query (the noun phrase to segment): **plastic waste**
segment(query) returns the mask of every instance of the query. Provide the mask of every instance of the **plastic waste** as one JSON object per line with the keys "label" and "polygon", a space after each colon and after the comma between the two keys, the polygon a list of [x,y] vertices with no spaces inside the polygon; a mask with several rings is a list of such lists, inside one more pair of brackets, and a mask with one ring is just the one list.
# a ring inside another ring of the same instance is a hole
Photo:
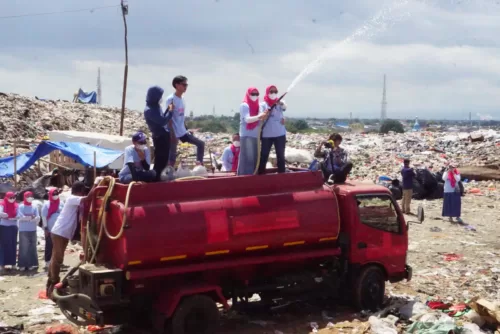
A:
{"label": "plastic waste", "polygon": [[204,176],[208,175],[208,173],[207,169],[203,166],[195,166],[192,171],[192,175],[195,176]]}
{"label": "plastic waste", "polygon": [[371,327],[371,333],[374,334],[398,334],[397,330],[393,324],[384,320],[371,315],[368,320]]}

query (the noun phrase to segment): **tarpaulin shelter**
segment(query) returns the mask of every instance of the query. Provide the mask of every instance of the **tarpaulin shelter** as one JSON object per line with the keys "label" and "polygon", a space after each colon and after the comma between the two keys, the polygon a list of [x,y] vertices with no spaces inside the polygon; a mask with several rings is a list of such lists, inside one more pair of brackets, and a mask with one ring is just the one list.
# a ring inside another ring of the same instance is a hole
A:
{"label": "tarpaulin shelter", "polygon": [[77,97],[77,102],[88,104],[97,104],[97,94],[95,91],[89,92],[85,92],[81,89],[79,89]]}
{"label": "tarpaulin shelter", "polygon": [[34,151],[16,156],[16,170],[14,170],[14,157],[0,158],[0,177],[12,177],[16,174],[22,173],[31,167],[39,159],[51,153],[52,151],[57,150],[81,164],[89,167],[94,166],[94,152],[96,152],[96,156],[95,167],[102,168],[107,166],[122,156],[124,152],[122,151],[109,149],[82,143],[74,142],[62,142],[42,141]]}

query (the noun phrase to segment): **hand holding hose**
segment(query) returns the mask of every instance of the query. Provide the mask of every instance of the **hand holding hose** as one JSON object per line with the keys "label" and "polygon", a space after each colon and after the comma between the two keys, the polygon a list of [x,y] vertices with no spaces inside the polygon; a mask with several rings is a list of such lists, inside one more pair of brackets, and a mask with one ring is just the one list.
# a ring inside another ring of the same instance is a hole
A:
{"label": "hand holding hose", "polygon": [[270,110],[266,110],[266,111],[259,115],[259,120],[265,120],[269,117],[270,113]]}

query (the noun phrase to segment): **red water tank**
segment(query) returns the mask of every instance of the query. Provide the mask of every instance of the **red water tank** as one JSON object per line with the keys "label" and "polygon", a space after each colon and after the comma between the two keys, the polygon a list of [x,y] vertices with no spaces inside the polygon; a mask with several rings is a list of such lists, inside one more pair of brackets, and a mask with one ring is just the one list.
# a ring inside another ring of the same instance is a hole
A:
{"label": "red water tank", "polygon": [[[330,189],[323,187],[322,179],[309,175],[301,180],[288,174],[277,175],[223,178],[151,185],[142,185],[133,187],[128,210],[127,227],[122,237],[115,241],[104,237],[98,259],[99,262],[109,263],[121,268],[166,266],[203,261],[217,261],[225,258],[247,256],[247,254],[283,252],[314,247],[331,247],[331,243],[337,239],[340,227],[338,205],[335,195]],[[108,216],[107,226],[111,234],[117,234],[121,225],[124,206],[123,189],[117,188]]]}

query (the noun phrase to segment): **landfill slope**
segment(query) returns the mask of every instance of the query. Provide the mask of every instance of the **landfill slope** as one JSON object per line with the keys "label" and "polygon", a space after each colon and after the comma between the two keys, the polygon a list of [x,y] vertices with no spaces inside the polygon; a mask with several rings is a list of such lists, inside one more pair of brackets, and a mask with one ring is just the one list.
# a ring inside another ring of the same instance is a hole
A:
{"label": "landfill slope", "polygon": [[[0,93],[0,140],[9,141],[16,139],[20,140],[39,139],[52,130],[71,130],[104,133],[117,135],[120,127],[120,121],[121,109],[114,107],[49,100],[44,101],[31,97],[27,97],[15,94]],[[145,129],[145,123],[141,112],[125,109],[124,135],[128,136],[139,129]]]}

